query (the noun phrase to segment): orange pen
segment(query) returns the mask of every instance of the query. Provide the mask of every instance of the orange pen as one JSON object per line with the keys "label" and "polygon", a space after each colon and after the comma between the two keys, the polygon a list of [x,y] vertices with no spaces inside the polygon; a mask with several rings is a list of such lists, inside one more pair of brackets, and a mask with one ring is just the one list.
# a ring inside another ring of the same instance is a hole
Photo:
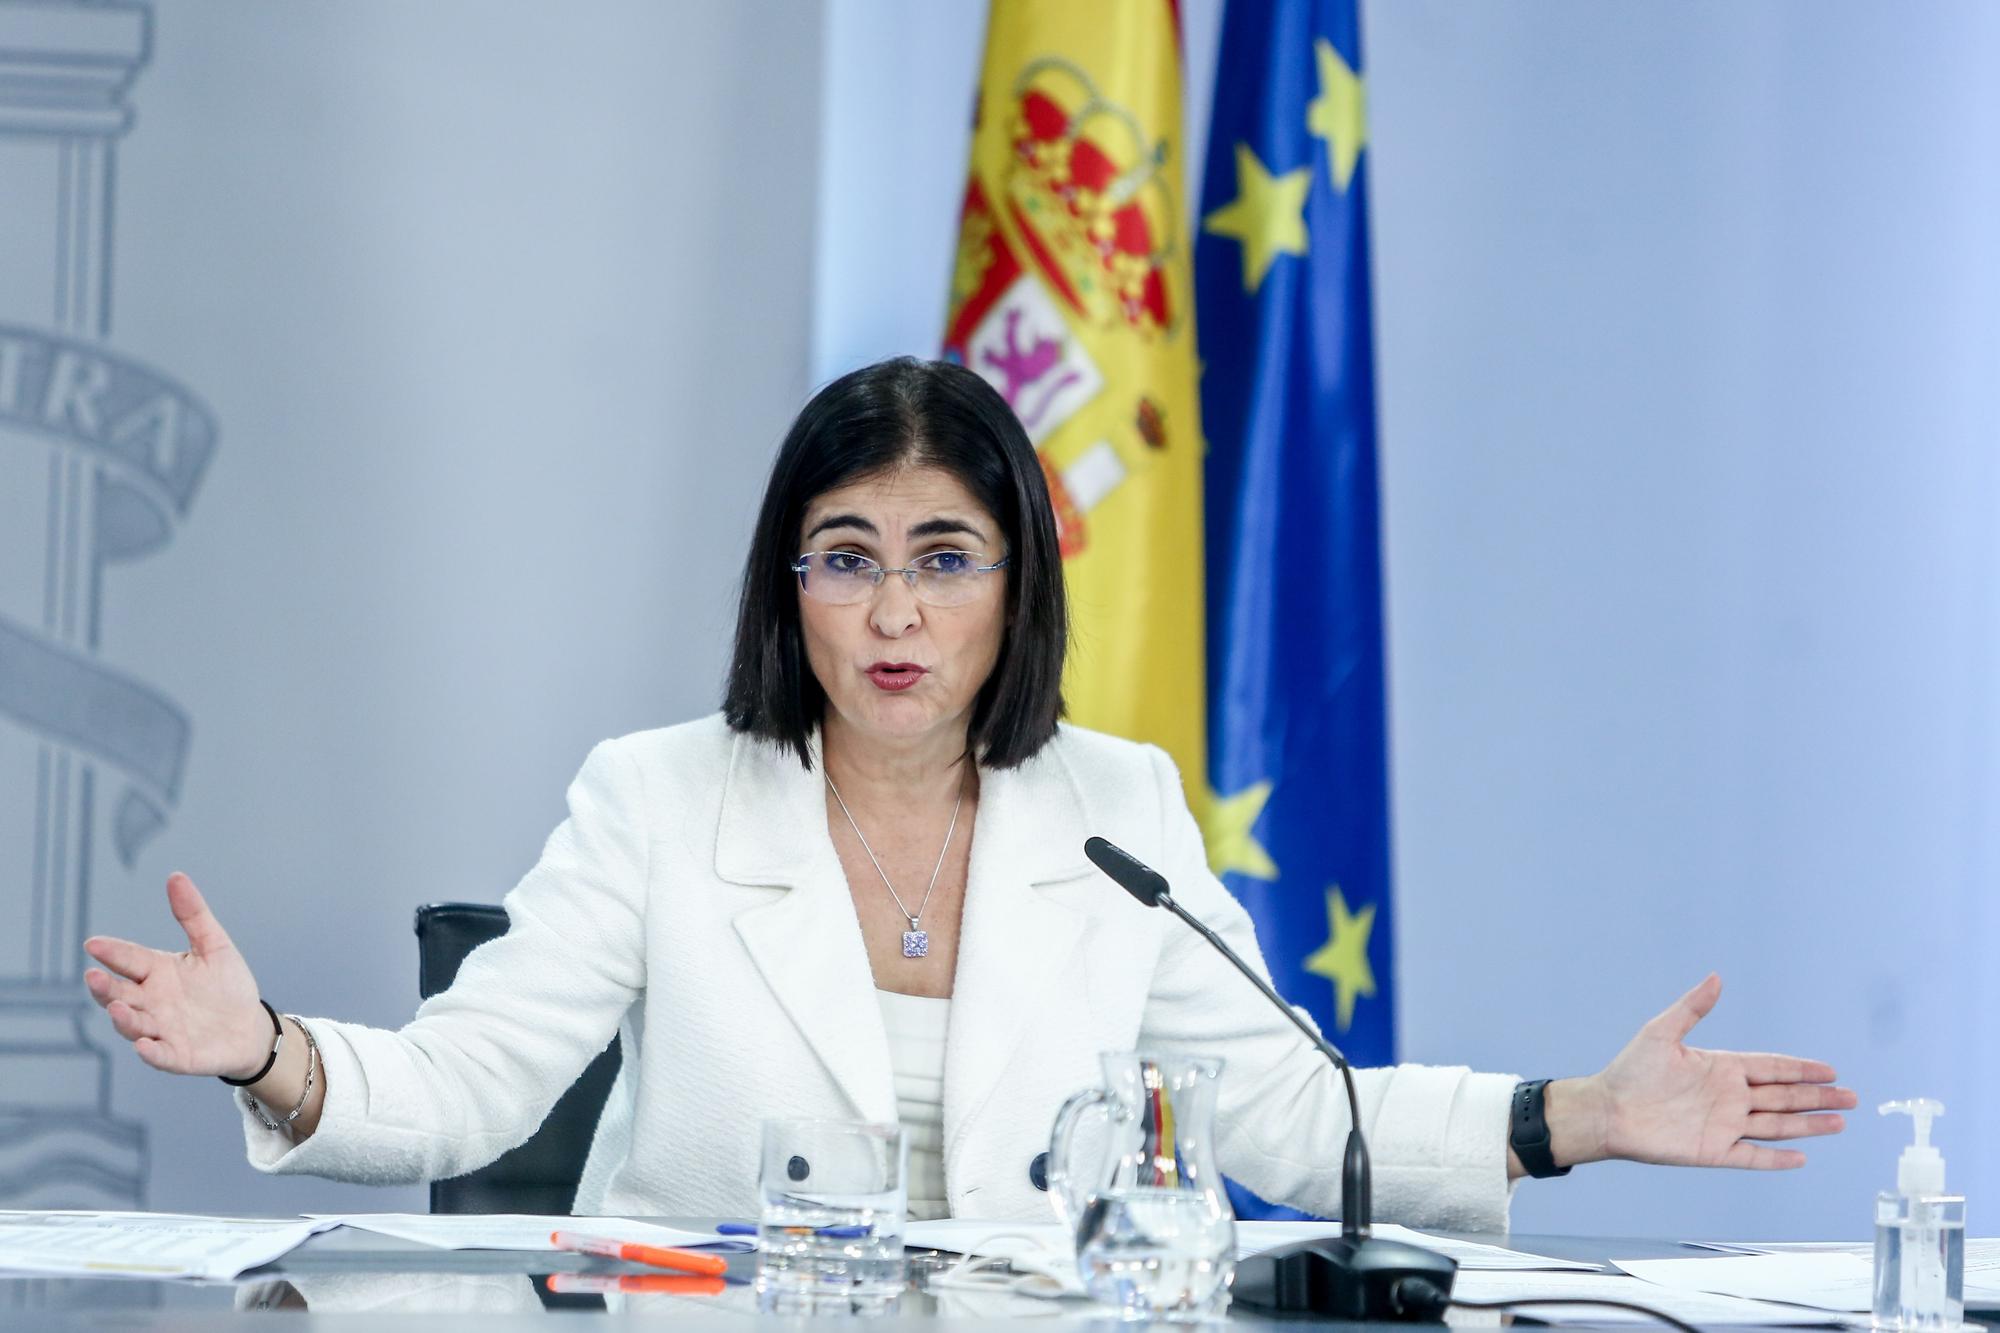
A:
{"label": "orange pen", "polygon": [[551,1232],[551,1243],[558,1249],[638,1263],[711,1277],[720,1277],[727,1272],[727,1261],[723,1256],[679,1249],[651,1246],[567,1232]]}
{"label": "orange pen", "polygon": [[604,1294],[612,1292],[689,1295],[720,1295],[727,1288],[720,1277],[673,1274],[614,1275],[596,1274],[555,1273],[548,1276],[548,1290],[560,1294]]}

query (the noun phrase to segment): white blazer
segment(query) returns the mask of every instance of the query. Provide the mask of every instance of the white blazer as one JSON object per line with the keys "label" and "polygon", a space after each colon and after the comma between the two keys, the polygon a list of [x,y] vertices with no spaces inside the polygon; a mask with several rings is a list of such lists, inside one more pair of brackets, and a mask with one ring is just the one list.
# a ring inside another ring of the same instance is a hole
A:
{"label": "white blazer", "polygon": [[[625,1059],[595,1138],[575,1207],[579,1213],[754,1216],[761,1119],[774,1116],[897,1118],[890,1054],[857,917],[827,826],[821,777],[780,747],[733,733],[716,716],[597,745],[568,791],[569,815],[506,902],[510,931],[468,956],[454,983],[397,1032],[313,1019],[328,1089],[317,1132],[300,1145],[243,1115],[249,1159],[258,1169],[381,1183],[415,1182],[473,1171],[527,1138],[590,1059],[619,1031]],[[1100,833],[1162,870],[1181,902],[1262,968],[1248,915],[1210,873],[1173,764],[1161,750],[1068,726],[1033,759],[1015,770],[984,770],[971,851],[945,1064],[943,1157],[953,1215],[1048,1220],[1051,1205],[1030,1174],[1064,1098],[1101,1080],[1099,1053],[1142,1048],[1220,1055],[1219,1166],[1263,1195],[1330,1217],[1337,1211],[1347,1106],[1336,1072],[1239,976],[1169,914],[1143,908],[1085,861],[1084,839]],[[1358,1074],[1379,1219],[1483,1231],[1506,1227],[1506,1132],[1513,1077],[1401,1065]]]}

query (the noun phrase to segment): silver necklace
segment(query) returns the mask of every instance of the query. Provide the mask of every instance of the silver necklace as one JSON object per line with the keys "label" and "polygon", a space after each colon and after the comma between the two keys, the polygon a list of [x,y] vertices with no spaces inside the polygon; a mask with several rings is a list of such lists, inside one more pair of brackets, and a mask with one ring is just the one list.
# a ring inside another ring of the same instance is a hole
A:
{"label": "silver necklace", "polygon": [[929,948],[928,932],[920,929],[920,918],[933,892],[954,832],[964,793],[962,788],[955,804],[945,840],[925,893],[915,913],[909,911],[880,864],[828,772],[826,779],[828,786],[901,914],[908,920],[910,929],[902,934],[902,953],[905,958],[919,958],[927,956]]}

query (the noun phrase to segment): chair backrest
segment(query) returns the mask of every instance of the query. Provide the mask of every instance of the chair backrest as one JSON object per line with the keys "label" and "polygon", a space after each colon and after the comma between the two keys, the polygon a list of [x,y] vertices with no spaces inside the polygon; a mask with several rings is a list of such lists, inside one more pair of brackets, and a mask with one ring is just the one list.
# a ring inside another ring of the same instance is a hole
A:
{"label": "chair backrest", "polygon": [[[495,1213],[570,1214],[591,1140],[621,1061],[620,1042],[615,1036],[555,1105],[535,1134],[494,1162],[464,1176],[431,1182],[430,1207],[432,1213]],[[426,999],[450,986],[466,956],[477,947],[505,933],[509,923],[504,907],[484,904],[448,903],[418,907],[414,924],[419,946],[419,994]]]}

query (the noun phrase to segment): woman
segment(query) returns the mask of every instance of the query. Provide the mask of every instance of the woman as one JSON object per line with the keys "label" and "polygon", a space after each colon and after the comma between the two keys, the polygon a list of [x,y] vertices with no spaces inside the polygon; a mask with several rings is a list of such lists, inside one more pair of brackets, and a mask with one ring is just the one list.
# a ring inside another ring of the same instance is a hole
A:
{"label": "woman", "polygon": [[[524,1139],[615,1030],[626,1053],[575,1202],[577,1212],[736,1215],[753,1200],[759,1120],[773,1115],[902,1119],[912,1134],[911,1213],[1046,1218],[1042,1157],[1054,1112],[1067,1095],[1098,1080],[1098,1053],[1140,1047],[1222,1054],[1219,1165],[1266,1197],[1333,1214],[1347,1111],[1335,1072],[1196,936],[1107,883],[1081,855],[1085,837],[1100,833],[1164,870],[1180,901],[1256,960],[1249,918],[1210,873],[1174,767],[1160,750],[1058,724],[1067,614],[1052,509],[1036,454],[1001,397],[969,370],[905,359],[858,370],[821,390],[795,421],[775,463],[750,552],[723,714],[598,745],[569,790],[570,815],[505,903],[511,923],[399,1032],[286,1017],[277,1061],[267,1061],[278,1017],[189,878],[170,877],[167,898],[190,946],[179,955],[94,937],[86,985],[144,1062],[170,1072],[253,1080],[241,1094],[249,1158],[259,1168],[389,1184],[474,1170]],[[1546,1151],[1509,1134],[1516,1078],[1407,1065],[1359,1075],[1380,1217],[1469,1229],[1502,1229],[1514,1179],[1601,1158],[1760,1168],[1798,1166],[1802,1155],[1753,1143],[1837,1131],[1855,1098],[1817,1061],[1692,1050],[1681,1043],[1720,991],[1712,976],[1655,1020],[1601,1073],[1525,1091],[1522,1110],[1546,1115]]]}

